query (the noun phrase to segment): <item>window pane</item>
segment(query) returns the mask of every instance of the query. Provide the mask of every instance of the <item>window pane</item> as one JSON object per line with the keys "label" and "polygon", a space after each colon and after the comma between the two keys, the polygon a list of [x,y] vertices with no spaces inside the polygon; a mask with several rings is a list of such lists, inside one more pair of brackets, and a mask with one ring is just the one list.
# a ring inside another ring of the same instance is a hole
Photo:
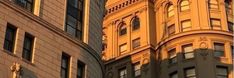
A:
{"label": "window pane", "polygon": [[68,54],[63,53],[62,55],[61,62],[61,72],[60,70],[61,74],[61,78],[68,78],[69,76],[69,68],[70,56],[66,55]]}
{"label": "window pane", "polygon": [[195,77],[196,77],[195,68],[187,68],[189,69],[185,69],[185,74],[186,78]]}
{"label": "window pane", "polygon": [[7,25],[6,31],[5,34],[6,32],[5,36],[4,47],[4,49],[9,51],[12,52],[13,52],[14,43],[15,39],[16,29],[12,26],[14,25],[8,24]]}
{"label": "window pane", "polygon": [[191,44],[186,45],[182,46],[183,53],[184,51],[185,53],[188,52],[192,52],[193,50],[193,45]]}
{"label": "window pane", "polygon": [[190,20],[186,20],[181,22],[183,32],[184,31],[186,31],[191,29],[191,21]]}
{"label": "window pane", "polygon": [[124,44],[120,45],[120,52],[123,52],[127,50],[127,44],[125,42]]}
{"label": "window pane", "polygon": [[174,9],[173,5],[169,5],[167,12],[168,14],[167,13],[168,17],[170,17],[174,16]]}
{"label": "window pane", "polygon": [[140,46],[140,38],[136,38],[138,39],[133,40],[132,44],[133,48],[134,49]]}
{"label": "window pane", "polygon": [[177,72],[172,74],[171,73],[170,78],[178,78],[178,76]]}
{"label": "window pane", "polygon": [[134,72],[135,70],[134,76],[136,77],[141,75],[141,69],[140,71],[141,67],[139,62],[135,64],[134,65]]}
{"label": "window pane", "polygon": [[181,3],[180,8],[181,6],[181,11],[184,11],[190,9],[189,5],[189,1],[187,0],[183,0]]}
{"label": "window pane", "polygon": [[168,34],[170,35],[175,34],[175,25],[174,24],[168,27]]}

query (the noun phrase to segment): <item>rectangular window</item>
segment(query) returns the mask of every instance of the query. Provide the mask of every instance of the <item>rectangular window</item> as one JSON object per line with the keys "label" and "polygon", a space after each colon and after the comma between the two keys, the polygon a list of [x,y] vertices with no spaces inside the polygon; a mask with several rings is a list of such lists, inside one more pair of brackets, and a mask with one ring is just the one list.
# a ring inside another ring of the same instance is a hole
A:
{"label": "rectangular window", "polygon": [[233,32],[233,23],[232,22],[228,22],[228,30],[231,32]]}
{"label": "rectangular window", "polygon": [[184,58],[187,59],[194,58],[193,47],[193,45],[191,44],[186,44],[188,45],[183,45],[182,48],[182,50],[184,54]]}
{"label": "rectangular window", "polygon": [[70,56],[64,53],[62,54],[61,65],[61,72],[60,70],[61,74],[61,78],[69,78],[69,69],[70,65],[69,67],[70,63]]}
{"label": "rectangular window", "polygon": [[15,4],[16,4],[25,9],[31,12],[33,12],[34,4],[34,0],[14,0]]}
{"label": "rectangular window", "polygon": [[68,0],[67,5],[66,20],[65,31],[71,35],[81,40],[82,39],[82,35],[83,27],[82,28],[83,24],[83,7],[84,9],[83,5],[84,6],[83,2],[84,4],[83,0]]}
{"label": "rectangular window", "polygon": [[182,30],[183,31],[188,31],[192,29],[191,20],[186,20],[181,22]]}
{"label": "rectangular window", "polygon": [[7,26],[5,36],[4,45],[4,49],[8,51],[13,53],[14,48],[15,44],[15,39],[17,28],[12,25],[8,23]]}
{"label": "rectangular window", "polygon": [[169,63],[172,64],[177,62],[176,53],[176,49],[172,49],[168,51],[169,59]]}
{"label": "rectangular window", "polygon": [[222,43],[214,43],[214,55],[215,57],[219,57],[224,56],[224,44]]}
{"label": "rectangular window", "polygon": [[127,71],[126,67],[119,70],[119,78],[127,78]]}
{"label": "rectangular window", "polygon": [[211,25],[212,29],[221,29],[221,23],[220,19],[211,19],[210,22],[211,20]]}
{"label": "rectangular window", "polygon": [[25,33],[25,35],[23,47],[23,52],[22,57],[27,60],[30,61],[32,60],[32,54],[34,41],[34,37],[32,35]]}
{"label": "rectangular window", "polygon": [[85,76],[85,64],[83,62],[79,61],[78,60],[77,69],[77,78],[84,78]]}
{"label": "rectangular window", "polygon": [[127,49],[127,43],[125,43],[119,46],[120,55],[124,54]]}
{"label": "rectangular window", "polygon": [[176,72],[174,72],[170,74],[170,78],[178,78],[178,73]]}
{"label": "rectangular window", "polygon": [[173,24],[169,26],[168,27],[168,32],[169,36],[175,34],[175,25]]}
{"label": "rectangular window", "polygon": [[225,67],[217,66],[216,69],[216,77],[219,78],[228,78],[228,72],[227,67]]}
{"label": "rectangular window", "polygon": [[196,78],[196,74],[195,69],[194,67],[190,68],[187,68],[184,70],[185,74],[185,78]]}
{"label": "rectangular window", "polygon": [[140,47],[140,38],[136,38],[138,39],[134,39],[132,42],[133,49],[138,48],[136,47]]}
{"label": "rectangular window", "polygon": [[140,62],[138,62],[134,64],[134,77],[136,78],[140,78],[141,73],[141,69]]}

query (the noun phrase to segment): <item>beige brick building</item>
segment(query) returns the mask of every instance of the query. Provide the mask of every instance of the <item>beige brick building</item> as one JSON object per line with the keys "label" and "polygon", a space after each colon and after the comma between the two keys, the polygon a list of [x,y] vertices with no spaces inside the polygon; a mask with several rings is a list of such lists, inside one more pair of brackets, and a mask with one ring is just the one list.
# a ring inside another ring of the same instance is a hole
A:
{"label": "beige brick building", "polygon": [[234,78],[233,71],[233,0],[108,0],[106,5],[107,13],[104,19],[103,32],[104,32],[103,41],[105,47],[103,51],[103,58],[105,66],[105,77],[108,78]]}
{"label": "beige brick building", "polygon": [[101,59],[102,31],[102,23],[104,12],[104,8],[105,0],[0,0],[0,66],[0,78],[103,78],[104,74],[104,67]]}

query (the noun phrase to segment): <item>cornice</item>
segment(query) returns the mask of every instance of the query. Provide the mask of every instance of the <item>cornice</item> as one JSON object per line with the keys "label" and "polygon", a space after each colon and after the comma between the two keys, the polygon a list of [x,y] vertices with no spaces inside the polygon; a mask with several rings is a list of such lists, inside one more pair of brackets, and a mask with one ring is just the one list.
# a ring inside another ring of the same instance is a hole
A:
{"label": "cornice", "polygon": [[223,35],[233,37],[233,33],[227,31],[215,30],[203,29],[205,30],[193,30],[186,32],[179,33],[169,37],[162,40],[156,45],[155,50],[158,50],[159,48],[172,40],[173,40],[186,36],[194,35],[201,34],[212,34]]}
{"label": "cornice", "polygon": [[107,10],[107,15],[111,14],[112,13],[117,12],[122,9],[137,3],[145,0],[122,0],[120,1],[119,1],[110,5],[106,6]]}
{"label": "cornice", "polygon": [[15,11],[16,11],[22,15],[35,22],[36,22],[42,26],[48,29],[62,37],[63,37],[77,45],[85,50],[95,58],[98,62],[101,67],[103,74],[104,72],[104,67],[103,63],[101,59],[101,56],[93,49],[87,44],[71,36],[67,33],[65,32],[61,29],[52,24],[41,18],[33,14],[32,13],[22,9],[23,8],[17,8],[18,6],[13,4],[11,1],[7,0],[0,0],[0,3],[10,8]]}

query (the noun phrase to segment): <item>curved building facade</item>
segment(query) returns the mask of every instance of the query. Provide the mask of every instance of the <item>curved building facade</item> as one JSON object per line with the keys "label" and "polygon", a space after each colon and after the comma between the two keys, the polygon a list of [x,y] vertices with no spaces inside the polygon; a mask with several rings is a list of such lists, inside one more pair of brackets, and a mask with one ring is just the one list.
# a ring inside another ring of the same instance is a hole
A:
{"label": "curved building facade", "polygon": [[[114,2],[107,1],[107,14],[104,20],[104,42],[106,49],[104,49],[103,58],[105,60],[106,72],[106,77],[109,78],[180,78],[233,78],[233,0],[123,0]],[[137,19],[137,22],[134,20]]]}
{"label": "curved building facade", "polygon": [[101,58],[102,23],[104,12],[104,8],[105,0],[1,0],[0,3],[0,48],[0,78],[104,78],[104,67]]}

